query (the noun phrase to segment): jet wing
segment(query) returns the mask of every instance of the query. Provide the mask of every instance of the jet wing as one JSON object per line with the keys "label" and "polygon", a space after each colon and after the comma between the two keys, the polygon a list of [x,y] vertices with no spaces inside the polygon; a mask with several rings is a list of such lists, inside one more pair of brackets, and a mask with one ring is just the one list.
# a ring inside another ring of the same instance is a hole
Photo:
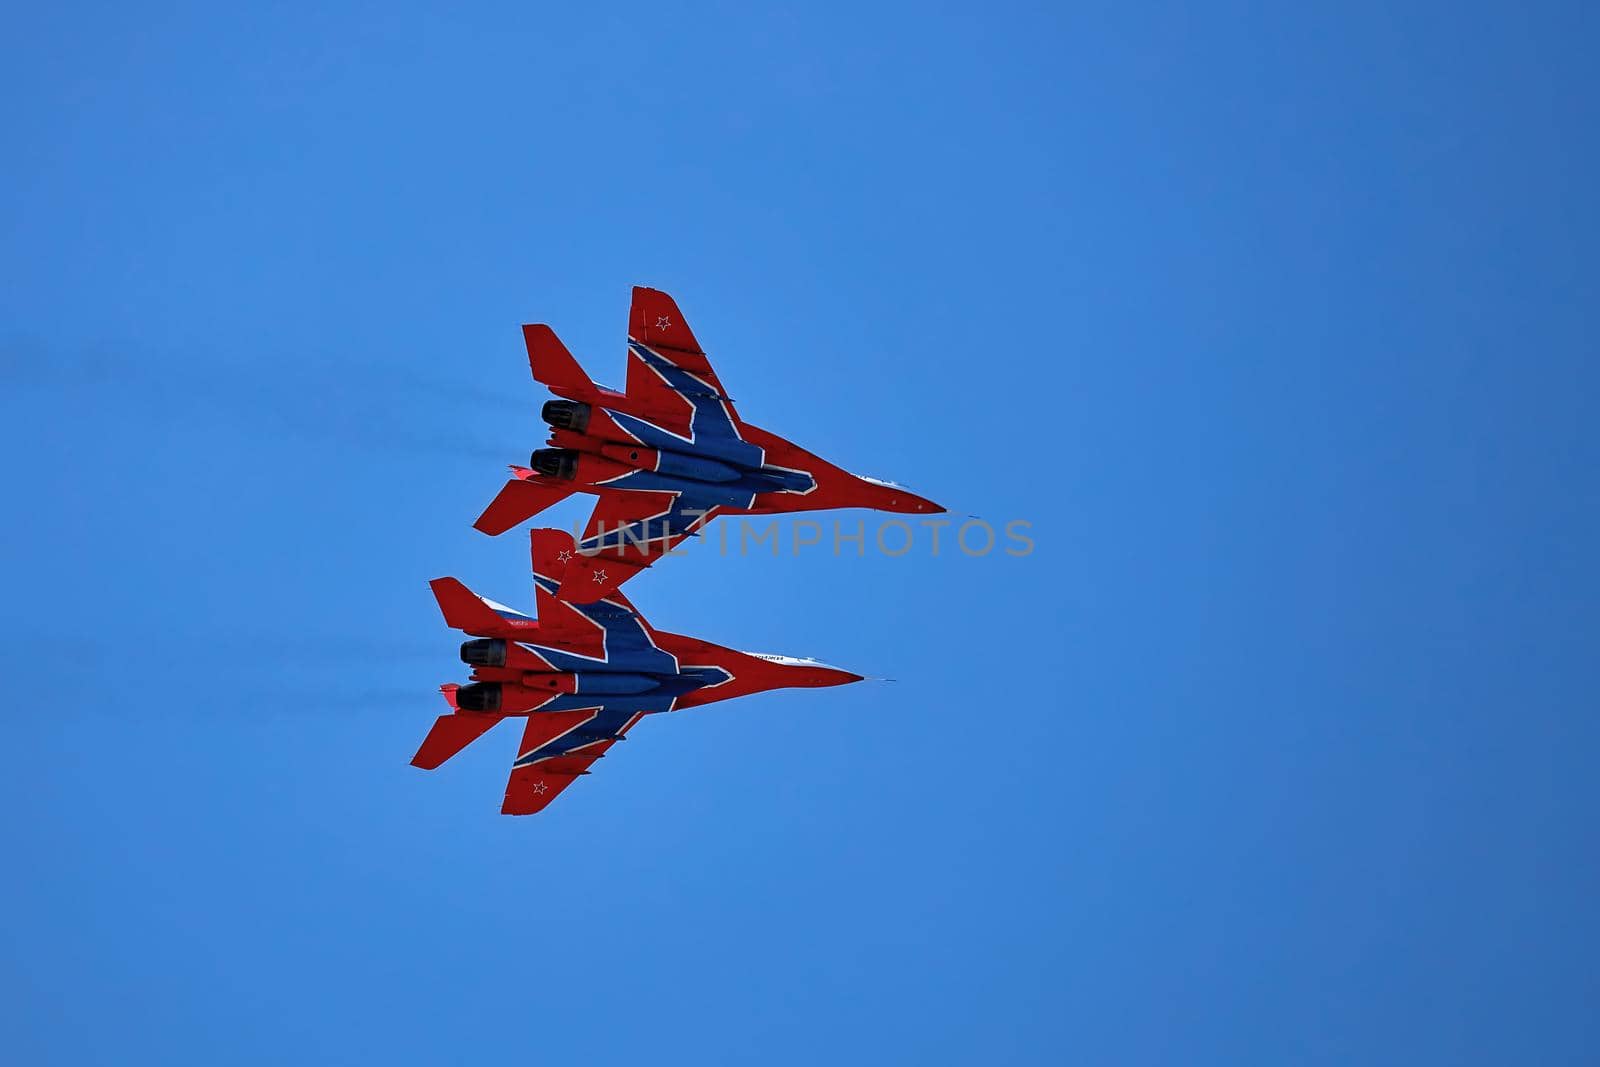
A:
{"label": "jet wing", "polygon": [[694,507],[694,501],[685,502],[684,494],[669,492],[612,492],[601,495],[578,544],[578,552],[568,564],[559,596],[574,603],[589,603],[611,595],[621,584],[655,562],[705,525],[718,512],[715,506]]}
{"label": "jet wing", "polygon": [[591,710],[551,713],[536,713],[529,716],[507,786],[502,813],[513,815],[533,814],[542,810],[558,795],[596,762],[641,718],[643,713]]}
{"label": "jet wing", "polygon": [[634,287],[629,322],[630,351],[627,370],[626,393],[631,397],[662,408],[674,393],[680,396],[717,398],[726,404],[729,415],[733,414],[731,400],[672,297],[658,290],[642,287]]}

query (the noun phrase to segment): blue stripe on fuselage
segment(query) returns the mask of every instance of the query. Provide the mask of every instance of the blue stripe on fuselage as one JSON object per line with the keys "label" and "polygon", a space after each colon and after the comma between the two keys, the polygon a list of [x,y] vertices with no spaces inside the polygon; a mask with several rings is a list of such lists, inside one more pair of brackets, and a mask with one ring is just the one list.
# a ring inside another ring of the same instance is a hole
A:
{"label": "blue stripe on fuselage", "polygon": [[630,350],[692,406],[690,434],[687,439],[638,417],[611,409],[605,409],[619,426],[647,447],[728,462],[741,469],[741,476],[734,481],[711,483],[642,470],[631,471],[601,484],[608,489],[676,494],[665,512],[626,524],[617,530],[601,530],[580,540],[579,550],[588,553],[607,548],[623,548],[690,534],[714,507],[748,511],[759,494],[773,492],[807,492],[815,485],[814,479],[802,472],[783,471],[763,472],[764,450],[743,440],[722,398],[712,392],[710,386],[639,342],[630,342]]}
{"label": "blue stripe on fuselage", "polygon": [[[610,671],[647,674],[657,679],[657,687],[644,693],[609,695],[560,694],[532,713],[594,710],[596,717],[584,725],[516,759],[515,766],[523,766],[576,750],[621,730],[636,715],[671,710],[675,698],[693,690],[727,681],[731,676],[722,668],[698,667],[683,671],[675,657],[656,646],[638,616],[620,605],[603,600],[595,603],[566,605],[602,629],[602,654],[594,658],[531,642],[519,642],[561,671]],[[553,595],[559,592],[559,583],[535,573],[534,580],[541,589]]]}
{"label": "blue stripe on fuselage", "polygon": [[642,344],[630,341],[630,350],[663,379],[666,385],[691,404],[690,434],[688,440],[637,417],[606,409],[620,426],[649,447],[699,455],[728,462],[746,469],[760,468],[764,458],[763,450],[741,438],[723,399],[712,391],[709,385]]}

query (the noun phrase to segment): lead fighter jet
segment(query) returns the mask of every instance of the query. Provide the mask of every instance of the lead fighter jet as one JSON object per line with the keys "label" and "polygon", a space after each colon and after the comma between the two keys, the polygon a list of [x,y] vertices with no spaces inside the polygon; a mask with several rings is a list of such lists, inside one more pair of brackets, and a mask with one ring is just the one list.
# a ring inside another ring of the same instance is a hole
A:
{"label": "lead fighter jet", "polygon": [[492,536],[506,531],[577,491],[599,496],[569,572],[562,598],[574,602],[599,601],[719,514],[765,514],[856,507],[903,513],[940,513],[944,508],[895,484],[849,473],[780,437],[742,420],[672,297],[657,290],[635,286],[630,310],[626,388],[621,393],[594,384],[547,325],[523,326],[533,377],[561,398],[544,403],[540,416],[551,428],[548,447],[533,451],[528,468],[512,466],[514,476],[473,524]]}
{"label": "lead fighter jet", "polygon": [[678,710],[778,688],[835,686],[862,680],[861,676],[805,659],[742,652],[693,638],[654,630],[620,592],[596,602],[576,604],[560,600],[561,584],[577,559],[571,534],[542,528],[531,533],[537,620],[474,594],[452,577],[430,583],[447,623],[474,638],[461,645],[461,660],[473,667],[471,684],[441,687],[452,713],[438,717],[411,763],[432,771],[507,717],[526,718],[501,811],[516,815],[537,813],[592,766],[646,714]]}

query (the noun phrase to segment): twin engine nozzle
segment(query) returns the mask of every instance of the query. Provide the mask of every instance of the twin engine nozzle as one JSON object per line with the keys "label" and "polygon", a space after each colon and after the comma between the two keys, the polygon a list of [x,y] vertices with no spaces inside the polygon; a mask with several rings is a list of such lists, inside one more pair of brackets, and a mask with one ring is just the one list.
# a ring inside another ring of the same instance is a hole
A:
{"label": "twin engine nozzle", "polygon": [[503,639],[475,639],[463,643],[460,648],[460,658],[466,664],[478,667],[505,667],[507,658],[507,642]]}
{"label": "twin engine nozzle", "polygon": [[553,428],[569,430],[578,433],[585,432],[590,418],[591,406],[585,403],[565,400],[552,400],[546,402],[541,408],[541,419]]}
{"label": "twin engine nozzle", "polygon": [[[541,407],[541,419],[554,429],[570,431],[581,434],[586,430],[590,419],[591,407],[586,403],[564,400],[550,400]],[[571,480],[576,478],[579,456],[576,450],[559,448],[536,449],[530,456],[530,467],[541,475],[562,480]]]}
{"label": "twin engine nozzle", "polygon": [[538,473],[547,477],[563,480],[571,480],[576,477],[579,459],[579,454],[575,449],[545,448],[533,451],[530,457],[530,467]]}
{"label": "twin engine nozzle", "polygon": [[498,683],[473,683],[460,687],[455,694],[456,707],[461,711],[494,713],[499,711],[502,703],[502,686]]}

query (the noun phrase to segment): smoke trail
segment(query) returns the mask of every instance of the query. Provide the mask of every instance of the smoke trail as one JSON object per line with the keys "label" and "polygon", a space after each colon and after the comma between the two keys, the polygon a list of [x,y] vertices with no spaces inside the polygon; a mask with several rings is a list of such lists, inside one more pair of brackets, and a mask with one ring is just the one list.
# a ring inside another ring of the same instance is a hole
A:
{"label": "smoke trail", "polygon": [[[140,358],[131,348],[98,347],[66,353],[36,341],[12,339],[0,345],[0,385],[11,391],[51,392],[65,396],[114,390],[121,407],[169,426],[176,417],[246,419],[268,430],[356,447],[430,454],[448,454],[500,464],[519,457],[533,433],[533,396],[515,397],[455,382],[429,380],[392,368],[294,364],[270,368],[205,361],[178,363]],[[502,441],[493,441],[473,429],[498,427]],[[506,418],[511,413],[522,415],[524,422]]]}

